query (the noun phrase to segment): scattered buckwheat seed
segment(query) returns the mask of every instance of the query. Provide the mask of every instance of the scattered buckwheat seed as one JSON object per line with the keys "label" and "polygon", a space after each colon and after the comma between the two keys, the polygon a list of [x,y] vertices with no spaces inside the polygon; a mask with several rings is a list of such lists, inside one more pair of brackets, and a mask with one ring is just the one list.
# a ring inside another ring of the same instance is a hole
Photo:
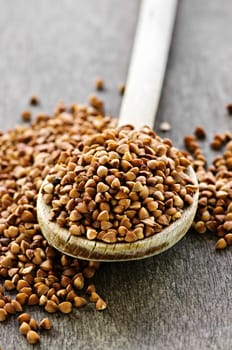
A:
{"label": "scattered buckwheat seed", "polygon": [[203,126],[197,126],[194,131],[195,136],[199,139],[204,139],[206,136],[206,132]]}
{"label": "scattered buckwheat seed", "polygon": [[44,318],[40,321],[39,326],[40,328],[46,330],[50,330],[52,328],[52,324],[51,320],[47,317],[45,318]]}
{"label": "scattered buckwheat seed", "polygon": [[34,95],[30,97],[29,104],[35,106],[37,106],[40,102],[39,97],[35,95]]}
{"label": "scattered buckwheat seed", "polygon": [[29,344],[35,344],[39,342],[40,341],[40,337],[38,333],[37,332],[33,330],[29,330],[26,335],[27,340]]}
{"label": "scattered buckwheat seed", "polygon": [[21,117],[24,122],[28,122],[31,121],[31,112],[27,110],[26,110],[22,112]]}
{"label": "scattered buckwheat seed", "polygon": [[232,103],[229,103],[226,107],[227,111],[229,115],[232,115]]}
{"label": "scattered buckwheat seed", "polygon": [[119,84],[118,89],[120,95],[123,96],[125,91],[125,87],[126,88],[124,83],[120,83],[122,84]]}
{"label": "scattered buckwheat seed", "polygon": [[95,86],[96,90],[100,91],[104,90],[105,86],[104,81],[101,77],[97,77],[99,78],[96,78],[95,82]]}

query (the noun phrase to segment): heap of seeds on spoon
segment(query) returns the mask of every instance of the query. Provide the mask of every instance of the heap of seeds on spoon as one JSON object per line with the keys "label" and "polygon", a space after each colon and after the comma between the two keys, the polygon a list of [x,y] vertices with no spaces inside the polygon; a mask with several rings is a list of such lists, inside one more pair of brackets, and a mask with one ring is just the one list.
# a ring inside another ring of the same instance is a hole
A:
{"label": "heap of seeds on spoon", "polygon": [[[157,254],[173,246],[186,233],[192,222],[197,207],[198,189],[196,177],[189,160],[183,153],[174,148],[170,140],[161,140],[152,130],[158,106],[170,44],[177,4],[177,0],[171,0],[166,7],[160,3],[159,12],[156,11],[156,4],[151,0],[145,0],[142,4],[137,26],[127,79],[127,86],[119,115],[118,128],[114,130],[104,130],[102,134],[98,134],[83,140],[75,150],[62,153],[57,164],[43,183],[37,202],[37,213],[42,232],[51,244],[62,252],[84,259],[104,261],[138,259]],[[96,82],[96,89],[104,89],[104,84],[99,78]],[[160,43],[158,52],[151,43],[151,39]],[[95,99],[92,95],[91,103],[95,103]]]}
{"label": "heap of seeds on spoon", "polygon": [[148,126],[137,131],[130,125],[116,129],[107,129],[82,141],[76,148],[62,152],[56,165],[50,172],[46,182],[42,188],[43,198],[46,204],[50,206],[50,220],[55,221],[62,227],[67,228],[72,235],[85,237],[89,240],[99,240],[107,243],[124,242],[133,242],[150,236],[161,231],[165,227],[180,218],[183,210],[193,202],[193,195],[198,188],[188,174],[188,168],[190,161],[186,155],[174,147],[169,139],[162,140]]}

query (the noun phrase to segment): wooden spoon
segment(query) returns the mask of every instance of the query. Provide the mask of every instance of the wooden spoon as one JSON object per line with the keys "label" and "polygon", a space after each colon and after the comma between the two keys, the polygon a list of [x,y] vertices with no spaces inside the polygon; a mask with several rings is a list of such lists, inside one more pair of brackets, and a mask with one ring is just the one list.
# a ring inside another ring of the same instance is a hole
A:
{"label": "wooden spoon", "polygon": [[[170,43],[176,8],[177,0],[144,0],[141,7],[140,16],[129,70],[125,93],[120,113],[119,124],[122,125],[130,123],[139,128],[144,125],[153,126],[161,92]],[[37,201],[37,211],[38,221],[43,234],[50,244],[62,252],[71,256],[87,260],[104,261],[114,261],[133,260],[145,258],[162,252],[170,248],[184,236],[190,227],[194,218],[197,209],[198,201],[198,190],[194,195],[194,200],[192,205],[185,209],[180,219],[176,221],[161,231],[161,232],[147,238],[130,243],[115,243],[111,244],[97,241],[92,241],[82,237],[71,235],[68,230],[61,227],[55,222],[49,221],[50,207],[45,204],[43,200],[42,191],[40,190]],[[191,167],[188,168],[189,174],[193,181],[197,185],[196,175]],[[46,178],[41,188],[47,183]]]}

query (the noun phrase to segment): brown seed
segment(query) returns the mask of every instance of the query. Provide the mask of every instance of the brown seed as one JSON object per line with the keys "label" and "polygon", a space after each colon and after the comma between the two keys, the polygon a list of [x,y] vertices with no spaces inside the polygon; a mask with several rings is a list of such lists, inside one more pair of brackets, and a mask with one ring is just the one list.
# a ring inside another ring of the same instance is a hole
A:
{"label": "brown seed", "polygon": [[227,111],[229,115],[232,115],[232,103],[229,103],[226,107]]}
{"label": "brown seed", "polygon": [[129,243],[132,242],[136,241],[138,238],[136,234],[136,232],[132,231],[127,231],[126,235],[125,236],[125,241]]}
{"label": "brown seed", "polygon": [[15,309],[16,312],[22,312],[23,310],[21,304],[16,300],[12,300],[11,303]]}
{"label": "brown seed", "polygon": [[[18,280],[20,279],[18,275],[19,268],[15,267],[17,268],[12,268],[8,270],[8,274],[10,278],[11,277],[12,278],[12,282],[15,284],[17,284]],[[15,283],[15,279],[17,279],[17,280]]]}
{"label": "brown seed", "polygon": [[52,194],[54,189],[54,187],[52,183],[48,183],[43,186],[43,190],[45,193]]}
{"label": "brown seed", "polygon": [[105,233],[104,233],[102,238],[102,242],[103,241],[107,243],[115,243],[117,240],[116,236],[116,232],[114,231],[110,231]]}
{"label": "brown seed", "polygon": [[217,139],[214,139],[211,143],[210,145],[212,149],[216,150],[220,150],[221,149],[223,145],[221,141]]}
{"label": "brown seed", "polygon": [[100,91],[104,89],[104,80],[102,78],[98,77],[99,78],[96,78],[95,82],[95,86],[96,90],[99,90]]}
{"label": "brown seed", "polygon": [[48,259],[46,260],[45,261],[41,263],[40,268],[46,271],[51,271],[53,267],[51,260]]}
{"label": "brown seed", "polygon": [[47,296],[49,300],[56,292],[55,288],[50,288],[47,293]]}
{"label": "brown seed", "polygon": [[125,84],[121,83],[120,85],[119,83],[118,90],[120,95],[123,95],[125,91]]}
{"label": "brown seed", "polygon": [[17,237],[18,233],[19,232],[18,227],[14,226],[9,226],[9,228],[5,231],[5,235],[6,233],[8,237],[13,238]]}
{"label": "brown seed", "polygon": [[223,228],[228,232],[232,232],[232,219],[231,221],[227,221],[223,224]]}
{"label": "brown seed", "polygon": [[86,293],[90,295],[94,292],[96,292],[96,288],[94,284],[91,284],[87,287],[86,292]]}
{"label": "brown seed", "polygon": [[86,237],[90,240],[94,240],[97,236],[97,231],[93,229],[89,228],[88,228],[86,233]]}
{"label": "brown seed", "polygon": [[226,107],[227,111],[229,115],[232,115],[232,103],[229,103]]}
{"label": "brown seed", "polygon": [[206,137],[206,132],[203,126],[197,126],[195,129],[194,133],[197,138],[202,139]]}
{"label": "brown seed", "polygon": [[49,313],[53,313],[57,312],[58,308],[58,306],[54,301],[50,300],[48,300],[45,306],[45,311],[47,311]]}
{"label": "brown seed", "polygon": [[107,210],[102,210],[104,211],[100,212],[97,218],[98,221],[108,221],[109,219],[109,214]]}
{"label": "brown seed", "polygon": [[38,96],[34,95],[32,97],[31,95],[29,102],[31,105],[36,106],[40,103]]}
{"label": "brown seed", "polygon": [[[225,220],[228,221],[232,221],[232,212],[229,212],[225,215]],[[228,207],[227,210],[228,211]]]}
{"label": "brown seed", "polygon": [[24,280],[20,279],[22,280],[19,280],[16,287],[17,291],[21,291],[21,289],[23,289],[25,287],[29,287],[30,286],[28,282]]}
{"label": "brown seed", "polygon": [[109,186],[103,183],[104,182],[99,182],[97,185],[97,192],[105,192],[109,190]]}
{"label": "brown seed", "polygon": [[98,302],[96,301],[100,298],[99,294],[94,291],[93,291],[90,296],[90,301],[93,302]]}
{"label": "brown seed", "polygon": [[18,318],[19,323],[23,323],[24,322],[28,323],[30,320],[30,315],[27,313],[23,313],[19,315]]}
{"label": "brown seed", "polygon": [[8,315],[9,314],[15,314],[16,312],[15,308],[12,304],[11,302],[6,302],[4,306],[4,308]]}
{"label": "brown seed", "polygon": [[[144,231],[143,227],[139,227],[135,228],[133,232],[134,232],[137,237],[137,239],[143,239],[144,237]],[[146,223],[146,220],[150,220],[149,219],[145,219],[145,221]]]}
{"label": "brown seed", "polygon": [[164,214],[162,215],[157,218],[157,222],[162,225],[164,226],[168,226],[170,222],[170,217],[168,215]]}
{"label": "brown seed", "polygon": [[97,175],[101,177],[106,177],[108,173],[108,168],[102,165],[100,165],[97,170]]}
{"label": "brown seed", "polygon": [[125,236],[128,230],[125,226],[119,226],[118,229],[118,233],[121,237]]}
{"label": "brown seed", "polygon": [[223,238],[221,238],[216,242],[215,249],[219,250],[224,249],[227,247],[227,243],[225,239]]}
{"label": "brown seed", "polygon": [[1,265],[4,269],[5,267],[6,275],[5,277],[8,277],[7,269],[10,268],[12,268],[13,264],[12,259],[14,258],[11,256],[6,256],[2,258],[1,261]]}
{"label": "brown seed", "polygon": [[58,305],[59,303],[59,298],[54,294],[52,295],[50,300],[56,304]]}
{"label": "brown seed", "polygon": [[232,233],[227,233],[224,237],[228,245],[232,245]]}
{"label": "brown seed", "polygon": [[85,278],[91,278],[95,275],[95,271],[96,271],[94,267],[88,266],[87,267],[83,269],[83,274]]}
{"label": "brown seed", "polygon": [[32,293],[32,288],[30,287],[25,287],[20,290],[21,295],[22,293],[28,295],[29,297]]}
{"label": "brown seed", "polygon": [[7,310],[6,312],[5,308],[0,308],[0,322],[2,322],[6,320],[7,316]]}
{"label": "brown seed", "polygon": [[44,318],[40,321],[39,326],[40,328],[46,330],[50,330],[52,328],[52,324],[51,320],[47,317],[45,318]]}
{"label": "brown seed", "polygon": [[76,296],[74,299],[74,306],[78,308],[81,307],[85,306],[87,304],[87,300],[86,299],[82,297]]}
{"label": "brown seed", "polygon": [[73,282],[74,285],[76,289],[80,290],[84,288],[84,278],[82,273],[78,273],[80,274],[77,274]]}
{"label": "brown seed", "polygon": [[67,293],[66,300],[67,301],[71,301],[72,302],[76,296],[76,292],[73,290],[71,290],[71,291]]}
{"label": "brown seed", "polygon": [[149,216],[149,213],[146,208],[143,207],[139,209],[138,215],[140,220],[142,220],[148,218],[149,218],[150,214]]}
{"label": "brown seed", "polygon": [[14,283],[10,280],[5,280],[4,283],[4,288],[8,291],[14,290],[15,288],[15,287]]}
{"label": "brown seed", "polygon": [[111,188],[116,189],[120,188],[120,186],[121,184],[119,179],[118,178],[114,178],[112,182],[111,183]]}
{"label": "brown seed", "polygon": [[63,302],[58,305],[58,309],[63,313],[67,314],[72,312],[72,303],[68,301],[64,301],[66,302]]}
{"label": "brown seed", "polygon": [[141,182],[136,182],[133,187],[132,190],[132,192],[139,192],[143,190],[143,184],[142,186]]}
{"label": "brown seed", "polygon": [[20,248],[19,244],[14,241],[13,241],[10,246],[10,251],[14,254],[18,254],[20,250]]}
{"label": "brown seed", "polygon": [[101,111],[102,111],[103,106],[103,102],[95,95],[90,95],[89,97],[89,101],[90,105]]}
{"label": "brown seed", "polygon": [[[162,191],[158,190],[156,192],[155,190],[154,196],[156,200],[163,202],[165,198],[164,199],[164,195]],[[176,197],[178,197],[177,195]]]}
{"label": "brown seed", "polygon": [[[107,221],[101,221],[101,225],[100,223],[101,227],[101,229],[105,231],[113,227],[113,224],[111,222]],[[97,231],[96,234],[95,239],[97,236]]]}
{"label": "brown seed", "polygon": [[96,310],[101,311],[106,309],[107,308],[107,304],[106,303],[103,299],[99,298],[96,302]]}
{"label": "brown seed", "polygon": [[37,287],[37,292],[38,296],[45,295],[46,295],[49,289],[49,286],[48,286],[43,283],[39,283]]}
{"label": "brown seed", "polygon": [[173,203],[175,207],[183,208],[184,206],[184,202],[182,198],[178,195],[174,195],[173,198]]}
{"label": "brown seed", "polygon": [[30,325],[24,321],[24,323],[23,321],[19,327],[19,332],[24,335],[26,335],[31,329]]}
{"label": "brown seed", "polygon": [[201,234],[202,234],[206,232],[206,225],[204,221],[199,221],[195,223],[194,227],[197,232]]}
{"label": "brown seed", "polygon": [[[80,194],[79,193],[77,190],[78,189],[72,188],[69,193],[69,196],[73,199],[78,198]],[[75,205],[75,201],[69,201],[67,204],[67,209],[71,210],[71,205],[69,203],[74,203]]]}
{"label": "brown seed", "polygon": [[39,298],[37,294],[31,294],[28,299],[28,305],[38,305],[39,303]]}
{"label": "brown seed", "polygon": [[45,306],[48,300],[48,298],[46,296],[42,295],[39,300],[39,305],[41,306]]}
{"label": "brown seed", "polygon": [[218,190],[216,194],[216,197],[219,199],[226,199],[228,195],[228,192],[223,190]]}
{"label": "brown seed", "polygon": [[31,318],[29,322],[29,325],[31,329],[36,330],[39,328],[39,325],[37,321],[33,318]]}
{"label": "brown seed", "polygon": [[39,342],[40,341],[40,337],[38,333],[32,330],[29,330],[26,335],[27,340],[29,344],[35,344]]}
{"label": "brown seed", "polygon": [[23,275],[27,275],[31,273],[33,269],[33,265],[29,265],[31,266],[28,266],[24,268],[20,269],[20,273]]}
{"label": "brown seed", "polygon": [[31,120],[31,112],[28,110],[26,110],[22,112],[21,117],[24,122],[27,122]]}
{"label": "brown seed", "polygon": [[80,225],[78,225],[74,224],[70,226],[69,230],[70,234],[74,235],[75,236],[80,236],[81,234],[81,229]]}

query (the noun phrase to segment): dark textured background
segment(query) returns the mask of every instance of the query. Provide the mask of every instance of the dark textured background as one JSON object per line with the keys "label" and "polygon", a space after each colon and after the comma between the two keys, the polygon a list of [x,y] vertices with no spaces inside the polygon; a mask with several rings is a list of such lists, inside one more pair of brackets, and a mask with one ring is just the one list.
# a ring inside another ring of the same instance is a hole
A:
{"label": "dark textured background", "polygon": [[[215,241],[189,233],[182,241],[169,251],[153,258],[138,262],[104,264],[95,279],[98,290],[110,304],[105,312],[97,312],[90,306],[66,316],[58,315],[52,316],[54,327],[52,331],[42,336],[40,345],[34,349],[103,350],[139,349],[160,350],[228,350],[232,348],[231,249],[217,253],[213,250]],[[32,110],[36,113],[41,110],[51,113],[57,101],[62,100],[69,104],[76,101],[84,103],[94,88],[93,82],[97,75],[102,75],[106,82],[107,90],[100,94],[106,102],[106,110],[114,115],[118,115],[121,99],[117,91],[118,84],[126,80],[126,75],[139,6],[139,0],[68,0],[64,1],[48,0],[35,1],[29,0],[8,1],[0,0],[0,128],[5,130],[20,122],[20,112],[28,106],[28,99],[33,94],[39,94],[42,105]],[[191,133],[197,124],[205,125],[209,137],[203,147],[209,161],[216,154],[206,145],[217,131],[232,130],[232,118],[226,114],[225,105],[232,101],[232,4],[230,0],[181,0],[179,6],[173,41],[157,123],[163,120],[171,121],[172,129],[169,135],[178,147],[182,147],[182,138],[187,133]],[[3,350],[32,349],[17,331],[17,321],[13,318],[8,322],[0,325],[0,344]],[[29,309],[37,320],[45,316],[39,309]]]}

